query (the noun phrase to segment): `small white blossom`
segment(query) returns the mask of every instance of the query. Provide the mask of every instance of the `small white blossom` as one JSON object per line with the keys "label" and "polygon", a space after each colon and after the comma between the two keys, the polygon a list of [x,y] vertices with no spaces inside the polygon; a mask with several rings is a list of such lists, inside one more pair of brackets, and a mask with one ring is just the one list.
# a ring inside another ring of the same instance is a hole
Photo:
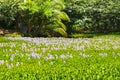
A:
{"label": "small white blossom", "polygon": [[10,61],[13,61],[16,55],[16,53],[14,54],[12,54],[10,58]]}
{"label": "small white blossom", "polygon": [[47,60],[54,59],[54,56],[51,54],[49,54],[43,59]]}
{"label": "small white blossom", "polygon": [[19,66],[20,63],[18,62],[17,61],[16,66]]}
{"label": "small white blossom", "polygon": [[100,53],[99,56],[102,57],[106,57],[107,55],[107,53]]}
{"label": "small white blossom", "polygon": [[0,65],[3,65],[4,64],[4,60],[0,60]]}
{"label": "small white blossom", "polygon": [[67,58],[67,56],[63,54],[62,55],[61,53],[60,58],[63,59]]}

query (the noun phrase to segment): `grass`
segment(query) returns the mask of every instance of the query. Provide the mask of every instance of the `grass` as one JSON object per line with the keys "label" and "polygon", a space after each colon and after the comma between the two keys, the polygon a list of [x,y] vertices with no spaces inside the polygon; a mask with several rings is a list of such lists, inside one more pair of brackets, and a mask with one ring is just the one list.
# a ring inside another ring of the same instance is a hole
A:
{"label": "grass", "polygon": [[87,33],[75,34],[70,35],[70,37],[75,38],[90,38],[102,36],[105,37],[106,36],[110,37],[108,36],[119,36],[120,34],[119,32],[115,32],[117,33]]}
{"label": "grass", "polygon": [[119,80],[120,78],[120,36],[115,34],[110,34],[108,35],[95,36],[92,38],[40,38],[12,37],[0,37],[0,80]]}

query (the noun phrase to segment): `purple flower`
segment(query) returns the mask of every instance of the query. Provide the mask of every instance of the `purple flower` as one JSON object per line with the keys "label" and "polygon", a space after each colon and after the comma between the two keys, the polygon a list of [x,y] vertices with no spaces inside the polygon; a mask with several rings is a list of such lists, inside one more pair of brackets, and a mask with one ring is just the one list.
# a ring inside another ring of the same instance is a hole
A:
{"label": "purple flower", "polygon": [[72,54],[68,54],[67,57],[72,58],[73,58],[73,55]]}
{"label": "purple flower", "polygon": [[102,57],[106,57],[107,55],[107,53],[100,53],[99,56]]}
{"label": "purple flower", "polygon": [[40,59],[41,55],[42,54],[32,53],[27,55],[29,57],[31,57],[36,59]]}
{"label": "purple flower", "polygon": [[81,48],[79,49],[84,50],[84,45],[79,47]]}
{"label": "purple flower", "polygon": [[92,57],[90,56],[92,55],[87,55],[83,53],[78,54],[84,58]]}

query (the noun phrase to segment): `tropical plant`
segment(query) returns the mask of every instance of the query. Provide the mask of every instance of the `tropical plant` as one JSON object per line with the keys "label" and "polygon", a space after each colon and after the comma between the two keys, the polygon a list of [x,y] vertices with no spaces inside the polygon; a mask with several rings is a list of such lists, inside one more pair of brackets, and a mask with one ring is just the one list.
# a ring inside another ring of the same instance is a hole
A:
{"label": "tropical plant", "polygon": [[34,15],[39,12],[39,7],[36,5],[38,4],[33,1],[29,0],[24,0],[24,2],[19,3],[20,14],[22,15],[20,15],[22,18],[22,23],[26,25],[27,27],[28,33],[29,35],[32,28],[34,25],[35,16]]}
{"label": "tropical plant", "polygon": [[22,15],[21,15],[24,20],[23,19],[24,23],[28,24],[27,25],[29,35],[30,34],[39,34],[40,32],[40,30],[46,31],[46,28],[47,30],[49,25],[49,29],[51,29],[56,32],[59,32],[62,36],[67,37],[66,28],[66,27],[63,23],[62,21],[70,21],[70,20],[66,13],[62,11],[65,8],[63,3],[60,1],[50,1],[46,0],[44,1],[40,1],[38,4],[37,1],[26,0],[23,4],[23,2],[19,4],[19,8],[22,10],[20,11]]}
{"label": "tropical plant", "polygon": [[51,21],[54,22],[55,26],[56,24],[56,29],[55,27],[54,31],[59,32],[62,36],[67,37],[66,29],[67,31],[67,29],[64,23],[62,22],[66,21],[70,21],[70,20],[67,14],[61,10],[64,10],[65,7],[63,3],[59,1],[60,2],[57,1],[53,3],[52,8],[53,16],[51,17]]}

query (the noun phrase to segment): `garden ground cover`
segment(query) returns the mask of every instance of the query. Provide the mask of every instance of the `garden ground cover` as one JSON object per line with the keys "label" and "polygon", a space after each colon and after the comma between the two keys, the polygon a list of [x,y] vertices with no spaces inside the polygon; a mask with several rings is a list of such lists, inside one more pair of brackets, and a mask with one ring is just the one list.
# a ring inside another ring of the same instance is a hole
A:
{"label": "garden ground cover", "polygon": [[120,36],[118,35],[105,35],[103,36],[98,36],[91,38],[42,38],[18,37],[0,37],[0,80],[119,80],[120,78]]}

